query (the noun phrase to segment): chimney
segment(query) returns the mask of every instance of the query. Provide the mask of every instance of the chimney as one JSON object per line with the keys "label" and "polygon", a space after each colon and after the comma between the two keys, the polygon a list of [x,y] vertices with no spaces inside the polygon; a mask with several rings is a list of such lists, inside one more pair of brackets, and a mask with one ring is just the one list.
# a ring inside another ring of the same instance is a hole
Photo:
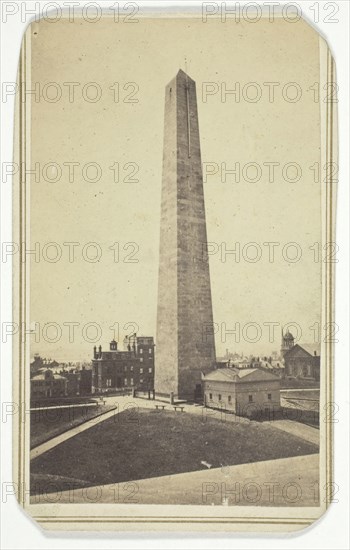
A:
{"label": "chimney", "polygon": [[94,351],[93,355],[94,359],[97,359],[97,349],[95,345],[93,349]]}
{"label": "chimney", "polygon": [[103,357],[102,356],[102,346],[100,345],[98,349],[99,349],[99,358]]}

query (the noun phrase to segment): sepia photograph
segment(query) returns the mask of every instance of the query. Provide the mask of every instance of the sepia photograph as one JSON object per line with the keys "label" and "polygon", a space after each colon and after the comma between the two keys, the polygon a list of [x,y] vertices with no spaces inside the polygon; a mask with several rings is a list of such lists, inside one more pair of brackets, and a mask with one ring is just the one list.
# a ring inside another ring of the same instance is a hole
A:
{"label": "sepia photograph", "polygon": [[175,13],[142,14],[131,4],[123,12],[105,13],[94,25],[88,17],[63,17],[54,24],[46,17],[29,24],[22,43],[16,88],[16,107],[14,228],[18,243],[4,249],[15,265],[16,326],[6,330],[13,339],[15,396],[25,407],[25,419],[16,425],[14,463],[20,505],[45,529],[99,529],[156,528],[152,522],[174,530],[176,523],[212,525],[213,529],[291,531],[305,528],[322,516],[333,498],[331,430],[336,409],[332,399],[333,351],[338,329],[334,321],[334,270],[339,252],[334,237],[335,201],[338,173],[336,135],[337,88],[334,61],[325,39],[297,12],[287,11],[274,18],[233,19],[214,3],[205,3],[197,14]]}

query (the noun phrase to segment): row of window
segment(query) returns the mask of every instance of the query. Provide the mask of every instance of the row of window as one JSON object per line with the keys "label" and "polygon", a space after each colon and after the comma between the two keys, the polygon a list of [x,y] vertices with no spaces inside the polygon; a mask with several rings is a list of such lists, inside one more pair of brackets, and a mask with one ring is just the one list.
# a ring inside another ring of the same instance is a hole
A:
{"label": "row of window", "polygon": [[[125,378],[124,381],[124,386],[133,386],[134,384],[134,379],[132,378],[130,379],[130,383],[129,383],[127,378]],[[112,379],[106,379],[106,387],[112,387]],[[141,378],[139,380],[140,385],[141,384],[145,381]]]}
{"label": "row of window", "polygon": [[[250,403],[254,402],[253,395],[251,394],[248,395],[248,400]],[[272,400],[272,394],[270,393],[267,394],[267,399],[270,400]],[[220,394],[218,394],[218,400],[219,402],[222,401],[222,395]],[[230,403],[232,402],[232,398],[229,394],[228,399],[228,403]],[[212,400],[213,400],[213,394],[211,393],[209,393],[209,399]]]}
{"label": "row of window", "polygon": [[[140,354],[143,354],[143,348],[140,348],[139,351]],[[152,348],[149,348],[148,352],[150,353],[148,354],[152,354]]]}
{"label": "row of window", "polygon": [[[128,383],[128,379],[126,377],[124,380],[124,386],[128,386],[130,385],[133,386],[134,384],[134,380],[132,377],[130,380],[130,384]],[[141,377],[139,380],[140,385],[141,384],[143,383],[143,379]]]}
{"label": "row of window", "polygon": [[[134,384],[134,378],[130,378],[130,382],[128,382],[128,378],[124,378],[124,386],[133,386]],[[106,381],[106,387],[112,387],[112,380],[111,378],[107,378]],[[144,379],[140,377],[139,382],[141,385],[144,381]],[[117,380],[117,385],[121,385],[121,381],[120,378],[118,382]]]}
{"label": "row of window", "polygon": [[[139,371],[141,375],[142,373],[143,375],[144,370],[143,366],[142,368],[141,366]],[[132,366],[130,366],[130,371],[132,372],[134,371],[134,367]],[[148,370],[149,373],[152,373],[152,367],[149,367]],[[128,366],[125,366],[124,369],[125,372],[127,372],[128,368]]]}

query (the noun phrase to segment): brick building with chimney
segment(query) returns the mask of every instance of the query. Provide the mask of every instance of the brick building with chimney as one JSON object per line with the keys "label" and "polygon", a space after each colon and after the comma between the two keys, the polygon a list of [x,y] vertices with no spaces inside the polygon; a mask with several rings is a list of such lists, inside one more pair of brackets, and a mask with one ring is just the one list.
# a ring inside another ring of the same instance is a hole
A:
{"label": "brick building with chimney", "polygon": [[133,389],[141,391],[150,391],[154,389],[154,350],[155,346],[153,337],[138,336],[135,334],[125,338],[123,344],[124,350],[118,350],[118,344],[114,339],[110,343],[110,347],[108,351],[103,351],[100,345],[98,349],[94,346],[94,354],[92,362],[92,393],[104,393],[111,392],[123,389]]}

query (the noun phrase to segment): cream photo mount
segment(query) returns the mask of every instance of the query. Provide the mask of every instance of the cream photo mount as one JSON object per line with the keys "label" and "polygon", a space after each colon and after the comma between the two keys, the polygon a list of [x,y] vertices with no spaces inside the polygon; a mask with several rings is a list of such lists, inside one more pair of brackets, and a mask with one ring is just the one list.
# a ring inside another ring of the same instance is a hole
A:
{"label": "cream photo mount", "polygon": [[[315,507],[216,506],[120,504],[64,504],[56,503],[32,504],[29,497],[30,475],[30,425],[28,413],[30,398],[30,338],[28,329],[31,325],[29,292],[30,286],[30,266],[20,245],[18,254],[13,256],[13,320],[20,328],[13,338],[13,371],[14,403],[18,403],[18,414],[14,416],[13,455],[14,484],[18,489],[17,499],[23,510],[45,529],[60,531],[195,531],[239,531],[269,533],[297,531],[310,526],[325,513],[334,496],[332,431],[333,413],[333,378],[334,344],[331,337],[325,337],[321,344],[320,417],[319,487],[320,491],[320,505]],[[13,241],[24,245],[26,250],[31,250],[30,235],[31,210],[30,205],[31,174],[25,168],[31,165],[31,103],[23,98],[23,91],[20,85],[16,101],[15,140],[15,161],[21,169],[14,177],[13,194]],[[320,101],[321,165],[327,167],[325,182],[321,187],[322,227],[322,247],[335,241],[336,181],[332,167],[337,161],[337,116],[336,103]],[[328,326],[326,334],[330,334],[334,325],[334,263],[322,262],[322,327]],[[331,95],[336,86],[335,64],[328,46],[324,39],[319,35],[320,90],[330,89]],[[19,65],[18,80],[27,84],[30,90],[32,61],[31,50],[36,22],[29,26],[23,39]]]}

